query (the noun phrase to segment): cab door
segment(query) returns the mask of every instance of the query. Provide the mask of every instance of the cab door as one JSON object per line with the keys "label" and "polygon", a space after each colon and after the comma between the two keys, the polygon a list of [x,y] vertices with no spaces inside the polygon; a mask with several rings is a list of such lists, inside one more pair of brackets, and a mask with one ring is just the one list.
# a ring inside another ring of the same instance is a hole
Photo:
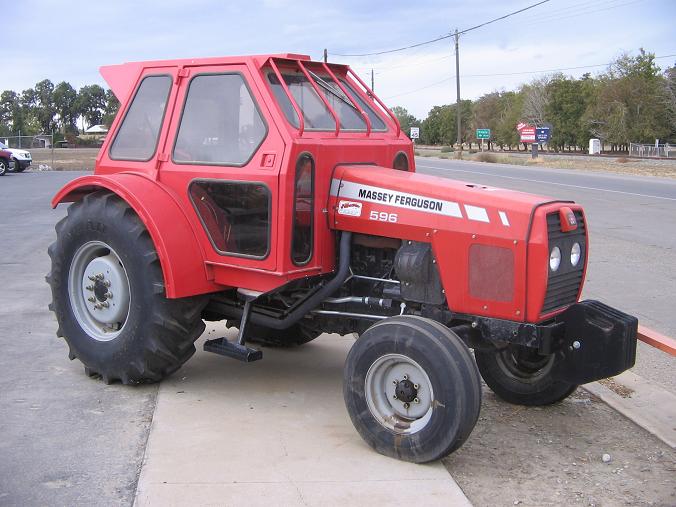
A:
{"label": "cab door", "polygon": [[[276,268],[276,246],[273,240],[277,235],[279,199],[278,176],[283,153],[283,145],[278,134],[266,119],[270,115],[262,108],[266,107],[244,65],[181,67],[178,73],[180,81],[176,104],[163,152],[158,176],[161,182],[172,190],[188,211],[209,266],[216,271],[216,281],[236,286],[250,286],[243,277],[260,270],[273,272]],[[227,273],[227,283],[219,280],[218,272]]]}

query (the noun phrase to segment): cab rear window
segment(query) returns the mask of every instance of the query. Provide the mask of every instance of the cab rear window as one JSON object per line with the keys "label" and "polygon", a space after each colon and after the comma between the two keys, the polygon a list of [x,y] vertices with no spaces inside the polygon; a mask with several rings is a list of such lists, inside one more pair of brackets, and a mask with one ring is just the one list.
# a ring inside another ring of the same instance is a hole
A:
{"label": "cab rear window", "polygon": [[156,150],[161,126],[165,112],[170,89],[172,84],[172,78],[166,75],[146,76],[140,85],[116,135],[109,152],[111,159],[119,160],[146,161],[152,158]]}
{"label": "cab rear window", "polygon": [[[372,126],[372,130],[386,131],[386,125],[373,109],[355,92],[347,82],[341,79],[341,83],[351,96],[346,96],[337,84],[328,75],[310,73],[323,96],[336,113],[340,121],[340,130],[357,131],[366,131],[366,123],[363,117],[353,104],[355,100],[368,116]],[[335,121],[331,113],[304,74],[299,72],[282,72],[282,76],[291,94],[302,112],[306,130],[335,130]],[[299,128],[299,121],[298,116],[280,82],[275,73],[269,73],[268,78],[273,94],[289,123],[295,127]]]}

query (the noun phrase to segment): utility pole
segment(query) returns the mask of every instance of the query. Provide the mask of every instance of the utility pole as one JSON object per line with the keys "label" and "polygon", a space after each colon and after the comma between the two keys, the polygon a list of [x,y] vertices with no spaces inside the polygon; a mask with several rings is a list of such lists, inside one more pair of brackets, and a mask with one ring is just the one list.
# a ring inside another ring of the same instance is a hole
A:
{"label": "utility pole", "polygon": [[458,30],[456,27],[455,32],[455,45],[456,67],[456,76],[457,98],[456,105],[457,127],[457,145],[461,150],[461,145],[462,141],[461,136],[461,116],[460,85],[459,62],[459,37]]}
{"label": "utility pole", "polygon": [[374,91],[374,72],[372,68],[371,71],[371,90]]}
{"label": "utility pole", "polygon": [[327,63],[328,57],[328,53],[326,47],[323,51],[323,59],[325,63]]}

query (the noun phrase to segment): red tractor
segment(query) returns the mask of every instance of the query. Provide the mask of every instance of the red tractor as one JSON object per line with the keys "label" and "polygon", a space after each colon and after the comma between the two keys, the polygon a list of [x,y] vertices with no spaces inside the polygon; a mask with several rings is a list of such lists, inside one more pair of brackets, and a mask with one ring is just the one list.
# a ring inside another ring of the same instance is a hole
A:
{"label": "red tractor", "polygon": [[461,446],[474,428],[481,405],[480,375],[500,397],[515,404],[548,405],[569,396],[577,385],[620,373],[635,364],[637,319],[596,301],[579,301],[587,264],[588,232],[583,208],[575,203],[415,173],[412,145],[389,110],[348,66],[315,62],[303,55],[276,55],[145,62],[103,67],[101,71],[122,105],[97,158],[95,174],[71,181],[53,198],[52,205],[71,201],[67,216],[56,225],[57,240],[50,246],[52,305],[71,357],[83,361],[87,374],[126,384],[156,382],[178,369],[195,352],[194,343],[205,329],[204,320],[226,321],[240,330],[236,342],[221,338],[205,341],[205,350],[245,361],[261,360],[262,352],[250,344],[285,347],[304,345],[324,332],[359,335],[346,360],[343,397],[357,431],[378,452],[408,461],[427,462],[441,458]]}

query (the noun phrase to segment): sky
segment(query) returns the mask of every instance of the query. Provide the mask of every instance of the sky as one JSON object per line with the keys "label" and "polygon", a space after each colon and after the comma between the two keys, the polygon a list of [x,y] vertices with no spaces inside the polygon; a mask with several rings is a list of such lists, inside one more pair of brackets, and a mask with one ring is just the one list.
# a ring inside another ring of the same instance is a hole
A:
{"label": "sky", "polygon": [[[329,53],[329,61],[351,64],[366,82],[373,68],[376,94],[390,106],[401,105],[422,120],[433,106],[456,102],[455,63],[452,38],[404,51],[377,56],[349,57],[337,55],[368,53],[397,48],[443,36],[457,28],[461,30],[530,5],[540,0],[426,0],[392,1],[254,0],[235,2],[212,0],[0,0],[0,17],[3,21],[2,67],[0,89],[24,90],[41,80],[67,81],[77,88],[87,84],[105,84],[98,72],[98,67],[127,61],[288,52],[308,54],[319,60],[325,47]],[[566,70],[564,74],[574,76],[605,71],[605,65],[625,52],[636,54],[641,47],[663,58],[656,60],[663,69],[676,63],[676,0],[551,0],[535,8],[460,36],[461,98],[474,99],[496,90],[511,90],[554,69],[595,65],[589,68]]]}

